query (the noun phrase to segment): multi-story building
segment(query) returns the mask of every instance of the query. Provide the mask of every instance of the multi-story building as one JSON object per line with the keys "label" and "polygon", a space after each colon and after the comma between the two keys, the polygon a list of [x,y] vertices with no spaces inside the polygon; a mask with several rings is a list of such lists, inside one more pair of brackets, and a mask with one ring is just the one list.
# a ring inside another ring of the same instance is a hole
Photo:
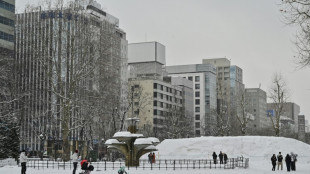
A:
{"label": "multi-story building", "polygon": [[194,126],[195,136],[208,135],[213,135],[214,129],[216,125],[216,113],[215,115],[217,103],[216,94],[216,69],[213,65],[209,64],[194,64],[192,65],[184,65],[166,66],[166,70],[169,74],[169,76],[176,77],[182,77],[187,79],[193,82],[193,86],[194,94],[193,98],[194,118],[195,128]]}
{"label": "multi-story building", "polygon": [[[12,78],[13,71],[12,70],[12,65],[14,54],[14,38],[15,16],[15,0],[1,0],[0,3],[0,75],[0,115],[7,115],[10,111],[11,103],[5,104],[12,99],[10,99],[12,86],[10,80],[14,78]],[[1,102],[5,100],[7,102]]]}
{"label": "multi-story building", "polygon": [[305,115],[298,115],[298,139],[302,141],[305,141],[305,132],[306,134],[305,127]]}
{"label": "multi-story building", "polygon": [[[26,149],[30,151],[39,151],[46,150],[51,154],[53,149],[62,150],[68,146],[79,148],[81,143],[86,144],[89,136],[101,139],[110,131],[101,129],[112,129],[110,118],[115,108],[121,108],[122,97],[124,93],[122,87],[126,83],[126,79],[121,76],[125,74],[127,55],[127,48],[126,33],[119,28],[119,20],[101,9],[100,5],[93,0],[87,1],[77,1],[62,9],[36,9],[17,15],[16,28],[16,85],[19,90],[19,94],[25,96],[16,108],[21,111],[21,149]],[[54,142],[58,142],[58,147],[53,146]],[[91,127],[86,125],[93,123]]]}
{"label": "multi-story building", "polygon": [[[288,102],[283,104],[283,113],[281,115],[281,122],[283,122],[283,124],[289,123],[290,125],[292,124],[294,132],[297,133],[298,131],[298,116],[300,112],[300,106],[295,103],[291,102]],[[267,103],[267,110],[275,110],[275,103]]]}
{"label": "multi-story building", "polygon": [[[138,124],[139,129],[143,130],[144,134],[151,134],[161,138],[162,137],[169,137],[169,135],[162,135],[168,133],[166,128],[171,128],[172,126],[167,125],[168,121],[173,117],[172,113],[176,113],[175,116],[178,117],[184,116],[190,119],[193,117],[193,102],[192,98],[193,94],[192,87],[192,82],[186,79],[166,77],[167,72],[163,68],[166,62],[165,59],[165,46],[157,42],[143,42],[141,43],[137,43],[129,44],[128,49],[129,84],[129,94],[132,90],[133,94],[128,96],[128,101],[132,100],[133,104],[128,113],[128,117],[133,117],[137,116],[140,120]],[[190,130],[187,135],[178,135],[182,137],[187,136],[191,136]],[[182,129],[180,126],[178,129]]]}
{"label": "multi-story building", "polygon": [[247,107],[247,112],[253,116],[253,121],[252,119],[249,123],[249,129],[253,130],[254,132],[259,130],[271,127],[271,121],[269,117],[268,118],[266,113],[267,109],[267,97],[266,92],[259,88],[247,88],[246,87],[245,92]]}
{"label": "multi-story building", "polygon": [[218,111],[225,115],[223,119],[227,126],[231,126],[230,134],[238,134],[239,130],[235,129],[235,125],[239,124],[236,118],[236,114],[241,112],[238,102],[238,98],[240,98],[240,93],[244,93],[244,89],[242,69],[235,65],[231,65],[231,61],[226,58],[216,58],[212,59],[203,59],[203,64],[211,64],[215,66],[217,71],[217,94],[218,104],[217,102]]}
{"label": "multi-story building", "polygon": [[305,120],[305,131],[306,133],[310,133],[310,126],[308,120]]}

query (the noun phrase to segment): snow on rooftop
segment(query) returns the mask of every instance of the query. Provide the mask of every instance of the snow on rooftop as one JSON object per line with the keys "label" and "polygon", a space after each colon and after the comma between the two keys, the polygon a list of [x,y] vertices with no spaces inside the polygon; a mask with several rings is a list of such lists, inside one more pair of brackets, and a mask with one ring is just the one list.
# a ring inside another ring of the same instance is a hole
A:
{"label": "snow on rooftop", "polygon": [[119,144],[121,143],[117,140],[115,139],[108,139],[105,143],[106,145]]}
{"label": "snow on rooftop", "polygon": [[143,144],[147,144],[152,145],[152,141],[151,141],[147,138],[138,138],[140,139],[136,139],[134,143],[134,145]]}

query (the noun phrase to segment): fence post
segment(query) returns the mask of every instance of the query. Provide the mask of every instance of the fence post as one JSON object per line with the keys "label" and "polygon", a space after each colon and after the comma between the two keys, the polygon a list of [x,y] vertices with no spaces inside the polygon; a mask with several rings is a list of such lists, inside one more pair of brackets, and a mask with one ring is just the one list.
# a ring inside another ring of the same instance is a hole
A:
{"label": "fence post", "polygon": [[175,169],[175,159],[173,163],[174,163],[174,171]]}
{"label": "fence post", "polygon": [[167,161],[165,159],[166,169],[167,171]]}
{"label": "fence post", "polygon": [[153,166],[153,164],[152,166],[153,162],[151,160],[151,171]]}
{"label": "fence post", "polygon": [[64,168],[65,170],[65,161],[63,161]]}
{"label": "fence post", "polygon": [[106,159],[105,161],[105,172],[106,170]]}
{"label": "fence post", "polygon": [[210,170],[211,168],[211,159],[210,161]]}
{"label": "fence post", "polygon": [[200,159],[199,161],[199,170],[200,168]]}
{"label": "fence post", "polygon": [[232,165],[232,169],[234,169],[235,168],[234,159],[233,157]]}
{"label": "fence post", "polygon": [[47,160],[47,167],[48,169],[48,164],[49,160]]}

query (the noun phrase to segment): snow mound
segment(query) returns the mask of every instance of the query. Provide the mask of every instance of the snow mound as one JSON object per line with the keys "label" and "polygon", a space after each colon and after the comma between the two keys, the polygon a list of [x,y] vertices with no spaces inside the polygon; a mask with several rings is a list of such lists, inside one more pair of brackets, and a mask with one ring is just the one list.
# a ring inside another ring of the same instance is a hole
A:
{"label": "snow mound", "polygon": [[[298,157],[306,158],[309,163],[310,159],[310,145],[294,139],[281,137],[252,136],[238,136],[236,137],[200,137],[196,138],[176,139],[167,139],[160,143],[157,147],[158,151],[158,155],[160,159],[211,159],[213,152],[219,153],[221,151],[226,154],[230,157],[235,157],[240,156],[252,158],[261,157],[268,159],[274,154],[282,153],[284,157],[288,153],[293,152],[299,155]],[[142,158],[148,158],[145,154]]]}

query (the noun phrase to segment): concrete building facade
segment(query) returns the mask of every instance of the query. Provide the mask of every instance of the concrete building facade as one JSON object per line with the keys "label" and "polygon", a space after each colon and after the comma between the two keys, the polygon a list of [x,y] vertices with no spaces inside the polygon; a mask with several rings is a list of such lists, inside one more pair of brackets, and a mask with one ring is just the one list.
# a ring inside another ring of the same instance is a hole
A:
{"label": "concrete building facade", "polygon": [[216,69],[213,65],[209,64],[196,64],[192,65],[184,65],[166,66],[166,70],[169,74],[169,76],[176,77],[182,77],[187,79],[193,82],[193,86],[194,94],[193,98],[194,118],[195,127],[194,128],[195,132],[195,136],[209,135],[213,135],[213,132],[216,125],[216,116],[214,113],[216,109],[217,104],[216,93]]}
{"label": "concrete building facade", "polygon": [[[291,102],[288,102],[283,104],[283,112],[281,116],[282,117],[281,119],[282,121],[280,122],[292,124],[290,125],[294,126],[292,128],[296,134],[298,131],[298,116],[300,112],[300,106],[295,103]],[[267,110],[274,110],[275,108],[275,104],[273,103],[267,103]]]}
{"label": "concrete building facade", "polygon": [[254,119],[249,123],[249,129],[255,130],[254,131],[254,132],[259,130],[271,127],[271,121],[269,117],[268,118],[266,113],[267,109],[267,97],[266,92],[259,88],[246,88],[245,91],[246,98],[248,103],[248,109],[249,113],[253,116]]}
{"label": "concrete building facade", "polygon": [[305,121],[305,115],[298,115],[298,139],[302,141],[306,141],[305,140],[306,135],[305,137],[306,130],[305,125],[306,122]]}
{"label": "concrete building facade", "polygon": [[[99,4],[94,1],[75,1],[65,8],[56,10],[46,10],[39,8],[29,12],[18,14],[16,24],[16,75],[15,79],[20,95],[28,94],[15,108],[21,111],[21,143],[20,148],[30,151],[46,151],[50,154],[55,148],[61,153],[64,143],[69,143],[73,149],[80,147],[80,143],[85,143],[90,134],[96,138],[104,137],[102,128],[109,128],[107,124],[109,123],[109,118],[114,108],[120,108],[123,84],[126,79],[122,77],[126,68],[127,49],[126,33],[119,28],[118,19],[102,10]],[[96,123],[90,128],[78,120],[91,120]],[[71,130],[68,134],[64,132],[66,126]],[[43,140],[38,136],[44,135]],[[52,144],[57,143],[57,147]]]}

